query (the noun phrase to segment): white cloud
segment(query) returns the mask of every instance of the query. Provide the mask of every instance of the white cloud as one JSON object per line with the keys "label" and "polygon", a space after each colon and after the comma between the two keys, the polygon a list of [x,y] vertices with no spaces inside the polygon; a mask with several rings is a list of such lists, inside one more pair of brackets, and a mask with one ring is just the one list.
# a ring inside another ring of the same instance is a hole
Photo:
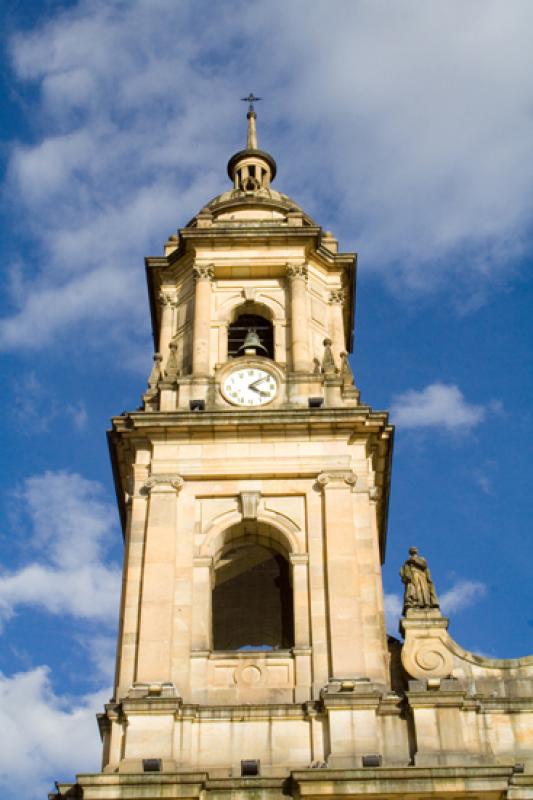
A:
{"label": "white cloud", "polygon": [[0,620],[8,620],[19,606],[35,606],[54,614],[69,614],[80,618],[114,624],[117,620],[120,579],[119,565],[105,563],[105,552],[112,537],[116,535],[116,513],[112,505],[105,500],[102,487],[74,473],[49,471],[42,475],[29,478],[16,496],[19,506],[28,514],[31,524],[29,548],[36,551],[37,560],[26,564],[14,571],[5,569],[0,572]]}
{"label": "white cloud", "polygon": [[463,580],[458,581],[440,597],[441,608],[444,614],[449,614],[456,613],[476,603],[486,595],[487,590],[485,585],[479,581]]}
{"label": "white cloud", "polygon": [[[0,326],[0,344],[5,348],[41,348],[66,328],[83,326],[93,331],[109,320],[131,333],[146,316],[141,258],[148,251],[160,252],[163,239],[225,186],[224,167],[229,154],[240,147],[245,131],[237,100],[250,89],[241,82],[244,74],[266,100],[260,116],[260,142],[280,160],[279,187],[303,201],[320,221],[340,234],[346,247],[361,250],[361,265],[379,272],[394,285],[414,292],[443,289],[466,307],[481,302],[490,285],[508,277],[525,246],[533,202],[533,163],[528,156],[533,133],[533,82],[533,54],[529,40],[533,8],[527,0],[437,4],[368,2],[306,3],[302,0],[221,4],[133,0],[126,4],[82,0],[41,25],[10,40],[16,80],[33,84],[40,101],[32,107],[37,142],[13,143],[6,190],[27,239],[35,248],[31,274],[12,276],[14,310]],[[325,28],[336,47],[322,46]]]}
{"label": "white cloud", "polygon": [[[441,610],[445,615],[458,613],[480,601],[487,594],[487,588],[482,582],[463,579],[459,579],[445,592],[439,598]],[[384,593],[384,600],[385,618],[387,631],[393,635],[397,635],[399,619],[402,613],[403,605],[402,595],[393,593]]]}
{"label": "white cloud", "polygon": [[487,410],[486,406],[468,403],[459,388],[455,385],[436,382],[419,391],[409,390],[393,398],[391,409],[391,417],[395,424],[404,429],[412,429],[432,427],[444,428],[449,431],[462,430],[469,430],[482,422],[486,418]]}
{"label": "white cloud", "polygon": [[78,635],[78,641],[86,652],[87,657],[94,666],[91,677],[95,681],[99,684],[112,684],[114,677],[116,648],[117,644],[117,637],[100,634],[91,633]]}
{"label": "white cloud", "polygon": [[384,593],[384,605],[386,628],[389,633],[397,636],[399,619],[402,613],[403,603],[400,594]]}
{"label": "white cloud", "polygon": [[53,780],[73,780],[72,766],[79,771],[98,771],[101,752],[101,747],[95,717],[111,694],[111,689],[101,690],[93,694],[78,698],[59,696],[54,692],[46,666],[37,668],[8,677],[0,674],[0,728],[4,733],[0,750],[0,794],[4,797],[20,796],[33,800],[43,798],[53,787]]}
{"label": "white cloud", "polygon": [[80,432],[86,429],[88,424],[88,414],[84,401],[79,401],[76,403],[67,405],[65,410],[71,419],[75,429]]}

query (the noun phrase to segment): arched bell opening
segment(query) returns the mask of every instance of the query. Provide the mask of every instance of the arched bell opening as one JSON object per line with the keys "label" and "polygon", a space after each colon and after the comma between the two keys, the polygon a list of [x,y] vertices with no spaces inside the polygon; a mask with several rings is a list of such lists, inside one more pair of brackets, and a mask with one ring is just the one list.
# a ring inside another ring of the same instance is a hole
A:
{"label": "arched bell opening", "polygon": [[274,335],[272,322],[267,318],[256,313],[250,313],[243,310],[228,327],[228,357],[235,358],[245,355],[255,355],[262,356],[272,359],[274,358]]}
{"label": "arched bell opening", "polygon": [[293,592],[291,582],[291,568],[287,555],[277,541],[265,535],[258,523],[250,522],[234,526],[235,530],[230,530],[224,547],[215,562],[215,577],[212,598],[212,622],[213,646],[215,650],[269,650],[288,649],[294,646]]}

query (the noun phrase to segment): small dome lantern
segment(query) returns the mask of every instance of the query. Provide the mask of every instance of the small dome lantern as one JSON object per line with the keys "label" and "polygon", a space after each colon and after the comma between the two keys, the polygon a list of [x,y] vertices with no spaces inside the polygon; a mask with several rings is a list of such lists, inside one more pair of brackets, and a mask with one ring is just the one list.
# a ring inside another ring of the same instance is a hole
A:
{"label": "small dome lantern", "polygon": [[271,155],[257,148],[257,137],[256,122],[257,116],[253,103],[261,99],[251,94],[246,98],[241,98],[250,105],[247,114],[248,125],[247,132],[247,142],[246,149],[238,152],[231,157],[228,163],[228,174],[234,185],[234,189],[249,193],[253,193],[264,189],[268,189],[276,174],[277,169],[275,161]]}

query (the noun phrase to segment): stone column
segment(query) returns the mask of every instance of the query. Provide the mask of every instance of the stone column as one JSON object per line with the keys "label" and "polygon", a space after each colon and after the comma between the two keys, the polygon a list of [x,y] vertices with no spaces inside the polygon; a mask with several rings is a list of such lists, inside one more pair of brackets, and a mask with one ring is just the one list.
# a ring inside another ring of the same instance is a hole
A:
{"label": "stone column", "polygon": [[344,329],[343,309],[344,305],[345,294],[343,289],[331,290],[329,297],[331,329],[332,347],[335,360],[339,362],[340,353],[345,352],[346,348]]}
{"label": "stone column", "polygon": [[176,584],[177,495],[183,484],[183,479],[175,475],[153,475],[146,481],[144,491],[149,494],[149,506],[147,522],[143,570],[142,598],[140,611],[139,638],[136,681],[150,683],[172,681],[172,665],[171,660]]}
{"label": "stone column", "polygon": [[193,347],[192,370],[194,376],[207,376],[209,372],[209,355],[211,312],[211,284],[214,273],[213,265],[194,265],[194,272],[196,284],[195,293],[193,336]]}
{"label": "stone column", "polygon": [[169,343],[173,335],[173,298],[167,293],[161,292],[159,296],[161,307],[161,318],[159,344],[159,351],[163,357],[163,367],[168,357],[168,351]]}
{"label": "stone column", "polygon": [[302,264],[287,264],[287,273],[290,289],[291,323],[292,367],[293,372],[310,372],[309,343],[309,329],[307,309],[307,267]]}
{"label": "stone column", "polygon": [[356,481],[354,473],[348,470],[333,470],[319,475],[317,480],[323,491],[323,510],[328,606],[328,621],[330,664],[330,677],[341,678],[366,675],[365,666],[365,645],[359,598],[359,574],[354,521],[353,487]]}

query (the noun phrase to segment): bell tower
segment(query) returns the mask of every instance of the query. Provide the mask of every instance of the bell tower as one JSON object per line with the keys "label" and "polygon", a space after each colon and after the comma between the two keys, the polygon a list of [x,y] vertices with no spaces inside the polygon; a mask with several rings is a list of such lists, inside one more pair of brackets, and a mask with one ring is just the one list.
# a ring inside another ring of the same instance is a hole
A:
{"label": "bell tower", "polygon": [[405,588],[402,642],[385,634],[381,569],[385,548],[393,430],[386,415],[361,403],[349,363],[356,268],[356,254],[339,252],[335,237],[318,226],[293,200],[272,188],[277,169],[273,157],[258,148],[253,95],[249,100],[247,146],[228,161],[229,186],[165,243],[164,255],[146,259],[155,356],[141,408],[113,419],[109,442],[125,548],[114,694],[98,721],[103,744],[102,772],[78,776],[76,784],[58,784],[52,800],[134,800],[162,798],[200,800],[319,800],[322,796],[383,800],[533,800],[533,657],[500,660],[468,653],[449,636],[427,561],[414,546],[400,572]]}
{"label": "bell tower", "polygon": [[[229,189],[205,205],[187,225],[167,240],[163,256],[146,258],[155,352],[154,364],[140,410],[114,418],[109,440],[125,542],[124,577],[114,697],[99,720],[104,742],[104,772],[139,773],[155,763],[160,771],[207,770],[213,775],[240,777],[243,770],[255,770],[262,778],[287,775],[287,769],[325,762],[345,767],[358,765],[364,753],[378,749],[378,706],[390,687],[390,658],[384,624],[380,563],[384,554],[393,431],[385,414],[361,404],[349,363],[357,256],[339,252],[337,240],[307,215],[293,200],[271,187],[277,171],[274,159],[257,146],[256,117],[252,97],[247,117],[247,146],[228,160]],[[365,725],[347,734],[345,721],[364,702]]]}

